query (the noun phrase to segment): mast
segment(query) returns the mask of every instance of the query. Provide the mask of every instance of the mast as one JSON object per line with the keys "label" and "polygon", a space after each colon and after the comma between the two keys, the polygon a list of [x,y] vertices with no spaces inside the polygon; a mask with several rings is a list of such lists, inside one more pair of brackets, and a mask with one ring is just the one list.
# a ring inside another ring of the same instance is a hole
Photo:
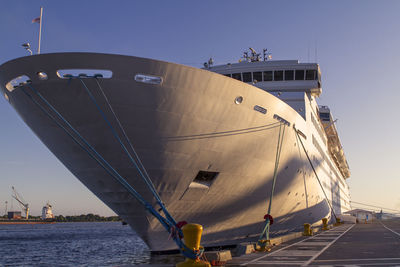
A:
{"label": "mast", "polygon": [[42,21],[43,11],[43,7],[41,7],[40,12],[40,23],[39,21],[40,25],[39,33],[38,48],[38,54],[40,54],[41,48],[41,41],[42,25]]}

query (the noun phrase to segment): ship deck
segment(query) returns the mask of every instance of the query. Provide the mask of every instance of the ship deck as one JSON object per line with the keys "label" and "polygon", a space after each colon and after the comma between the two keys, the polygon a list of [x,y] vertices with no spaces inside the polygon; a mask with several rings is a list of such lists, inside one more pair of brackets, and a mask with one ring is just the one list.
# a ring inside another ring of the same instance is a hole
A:
{"label": "ship deck", "polygon": [[[263,253],[259,252],[236,257],[227,262],[226,266],[330,266],[400,266],[400,219],[391,219],[393,220],[380,221],[376,220],[368,223],[350,224],[345,224],[335,227],[328,231],[321,232],[311,237],[300,237],[273,247],[271,251],[267,253]],[[175,266],[174,264],[158,264],[156,265],[149,265],[154,267]]]}

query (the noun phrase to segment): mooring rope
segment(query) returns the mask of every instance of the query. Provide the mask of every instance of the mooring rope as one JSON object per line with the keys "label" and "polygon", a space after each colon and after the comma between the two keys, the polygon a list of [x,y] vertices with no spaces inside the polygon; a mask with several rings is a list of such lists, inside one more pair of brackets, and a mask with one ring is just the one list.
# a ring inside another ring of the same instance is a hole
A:
{"label": "mooring rope", "polygon": [[84,87],[85,90],[89,96],[89,97],[96,107],[104,121],[105,121],[107,125],[110,129],[113,135],[118,142],[121,146],[127,156],[134,165],[145,182],[151,191],[158,202],[162,202],[153,184],[144,174],[144,173],[137,163],[133,158],[126,147],[123,143],[121,139],[109,120],[97,102],[95,98],[88,88],[84,81],[80,78],[79,79],[80,81]]}
{"label": "mooring rope", "polygon": [[98,77],[94,77],[95,80],[99,88],[99,89],[103,96],[106,102],[108,107],[112,113],[122,133],[133,153],[139,164],[138,165],[143,168],[143,172],[147,178],[148,178],[152,188],[153,188],[159,199],[162,201],[161,197],[159,197],[159,195],[151,179],[144,165],[141,161],[128,136],[117,115],[109,101],[109,100],[102,87],[100,84]]}
{"label": "mooring rope", "polygon": [[309,156],[301,139],[297,130],[293,124],[293,128],[297,136],[298,140],[300,140],[300,142],[308,160],[316,177],[319,184],[324,194],[326,201],[327,201],[333,215],[334,215],[335,219],[337,219],[337,217],[333,208],[333,207],[328,198],[321,182],[317,173]]}
{"label": "mooring rope", "polygon": [[[270,214],[271,212],[272,206],[272,202],[275,188],[280,159],[281,152],[283,144],[284,136],[285,134],[286,124],[285,124],[281,122],[280,124],[278,138],[276,153],[274,171],[273,176],[273,180],[270,197],[269,202],[268,211],[265,219],[266,219],[264,228],[258,239],[258,244],[262,247],[266,247],[266,242],[270,240],[269,239],[270,226],[272,223],[272,218]],[[283,131],[282,129],[283,126]]]}
{"label": "mooring rope", "polygon": [[[186,257],[193,259],[196,259],[200,257],[204,250],[195,251],[184,244],[181,239],[181,229],[177,228],[175,224],[168,218],[164,218],[160,213],[156,211],[152,205],[148,202],[121,176],[89,143],[56,109],[56,108],[49,103],[31,84],[27,84],[29,88],[31,88],[35,95],[39,97],[51,111],[55,113],[56,115],[67,127],[63,126],[60,122],[35,99],[22,88],[24,87],[20,87],[23,93],[43,112],[67,134],[78,145],[108,173],[113,177],[132,195],[145,207],[147,211],[160,221],[160,222],[169,233],[176,232],[171,236],[180,249],[181,253]],[[75,136],[67,130],[69,129],[77,136]]]}
{"label": "mooring rope", "polygon": [[[135,150],[132,144],[126,134],[125,137],[130,145],[133,152],[137,160],[136,161],[123,143],[121,139],[102,109],[89,89],[83,80],[80,77],[79,79],[92,102],[93,102],[100,114],[103,119],[106,123],[115,138],[121,146],[125,153],[139,173],[141,177],[148,187],[151,192],[155,198],[160,207],[163,211],[167,218],[171,221],[174,226],[177,224],[166,208],[148,174],[145,168]],[[106,101],[111,109],[112,114],[113,113],[114,117],[119,124],[123,132],[125,133],[121,124],[116,115],[104,93],[99,83],[98,83],[101,93],[102,91]]]}

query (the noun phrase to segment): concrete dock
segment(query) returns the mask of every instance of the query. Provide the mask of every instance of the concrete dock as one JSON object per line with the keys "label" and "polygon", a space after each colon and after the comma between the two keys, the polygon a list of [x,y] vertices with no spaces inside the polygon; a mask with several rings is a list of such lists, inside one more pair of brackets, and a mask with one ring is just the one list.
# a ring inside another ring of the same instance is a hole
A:
{"label": "concrete dock", "polygon": [[233,260],[227,263],[227,266],[400,266],[400,220],[392,220],[388,221],[376,221],[367,223],[353,224],[344,224],[311,237],[303,237],[275,247],[268,253],[255,253],[233,258]]}
{"label": "concrete dock", "polygon": [[[327,266],[400,266],[400,219],[389,220],[355,224],[344,224],[334,227],[330,230],[326,231],[322,231],[315,235],[310,237],[303,236],[281,244],[274,246],[270,252],[258,252],[236,257],[226,263],[227,266]],[[160,264],[155,266],[174,266],[174,264]]]}

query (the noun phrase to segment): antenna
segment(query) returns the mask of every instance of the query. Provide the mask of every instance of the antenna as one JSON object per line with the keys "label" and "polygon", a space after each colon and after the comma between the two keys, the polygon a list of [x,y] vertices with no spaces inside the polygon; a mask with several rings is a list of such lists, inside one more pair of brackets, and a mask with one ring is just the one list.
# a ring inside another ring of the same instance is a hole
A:
{"label": "antenna", "polygon": [[210,57],[208,61],[203,63],[204,68],[208,69],[212,68],[211,67],[214,63],[214,61],[212,57]]}
{"label": "antenna", "polygon": [[263,60],[266,61],[272,59],[272,54],[268,52],[267,53],[268,49],[264,48],[263,51]]}
{"label": "antenna", "polygon": [[315,40],[315,62],[319,61],[318,60],[318,56],[317,58],[318,53],[317,48],[317,40]]}

